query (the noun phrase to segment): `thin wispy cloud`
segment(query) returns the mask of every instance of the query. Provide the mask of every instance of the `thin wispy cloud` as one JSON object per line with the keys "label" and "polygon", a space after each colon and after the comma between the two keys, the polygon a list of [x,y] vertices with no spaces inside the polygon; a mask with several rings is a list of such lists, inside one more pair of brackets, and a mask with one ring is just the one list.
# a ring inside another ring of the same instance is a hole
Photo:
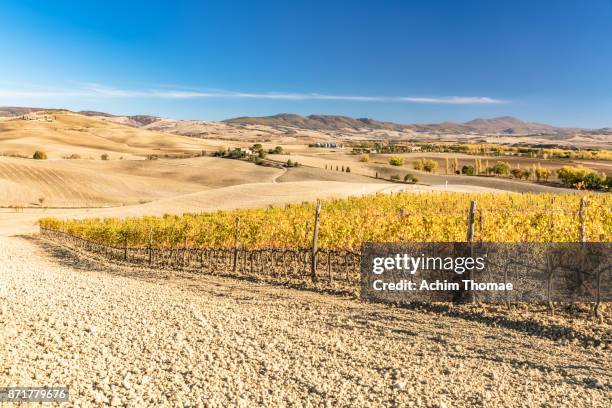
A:
{"label": "thin wispy cloud", "polygon": [[469,105],[501,104],[508,101],[485,96],[450,96],[434,97],[412,96],[377,96],[341,95],[310,93],[280,93],[276,92],[256,93],[219,90],[207,91],[163,89],[135,90],[121,89],[95,83],[84,83],[74,89],[4,89],[0,88],[0,97],[9,98],[49,99],[56,98],[114,98],[199,99],[212,98],[277,100],[300,101],[314,100],[368,102],[382,102],[432,104]]}

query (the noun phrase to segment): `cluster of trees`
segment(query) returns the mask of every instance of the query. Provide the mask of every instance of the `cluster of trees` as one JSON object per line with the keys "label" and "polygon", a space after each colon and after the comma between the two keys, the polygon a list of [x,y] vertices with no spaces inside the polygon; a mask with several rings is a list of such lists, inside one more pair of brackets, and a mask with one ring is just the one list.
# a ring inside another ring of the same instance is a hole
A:
{"label": "cluster of trees", "polygon": [[[270,154],[282,154],[283,152],[283,148],[281,146],[277,146],[273,149],[269,149],[268,152]],[[256,146],[255,144],[254,146]]]}
{"label": "cluster of trees", "polygon": [[549,169],[539,166],[538,166],[534,168],[534,174],[538,182],[544,181],[544,182],[548,181],[548,179],[552,173]]}
{"label": "cluster of trees", "polygon": [[582,166],[564,166],[557,171],[557,176],[562,183],[567,186],[575,187],[579,189],[589,189],[593,190],[612,189],[612,177],[605,176],[606,174],[597,172]]}
{"label": "cluster of trees", "polygon": [[521,146],[509,146],[487,143],[478,144],[418,143],[416,145],[424,152],[461,153],[473,155],[494,156],[515,156],[546,159],[583,159],[606,160],[612,160],[612,152],[608,150],[582,150]]}
{"label": "cluster of trees", "polygon": [[300,165],[297,161],[293,161],[290,159],[288,159],[286,165],[286,167],[298,167]]}
{"label": "cluster of trees", "polygon": [[436,171],[438,167],[438,163],[436,161],[429,159],[420,159],[414,163],[414,169],[417,170],[429,172],[433,172],[432,173]]}
{"label": "cluster of trees", "polygon": [[[519,180],[528,180],[534,175],[536,179],[539,182],[548,180],[552,173],[549,169],[540,166],[536,166],[532,169],[511,168],[509,162],[499,161],[496,164],[490,167],[484,165],[484,172],[486,175],[509,176]],[[475,166],[467,165],[462,166],[461,170],[461,174],[468,175],[477,175],[483,173],[483,167],[480,160],[475,160]]]}
{"label": "cluster of trees", "polygon": [[[408,173],[403,177],[404,182],[413,184],[418,182],[418,178],[415,176],[409,173]],[[400,176],[396,174],[390,176],[390,179],[394,181],[398,181],[400,180]]]}
{"label": "cluster of trees", "polygon": [[513,169],[510,172],[512,176],[513,177],[519,180],[523,179],[527,180],[531,177],[532,173],[532,171],[528,169],[524,169],[517,168]]}
{"label": "cluster of trees", "polygon": [[[581,189],[600,190],[612,188],[612,177],[606,176],[606,174],[597,172],[582,166],[565,166],[555,171],[560,182],[566,186]],[[487,175],[510,176],[519,180],[528,180],[533,177],[539,182],[546,182],[554,172],[539,165],[533,167],[532,169],[512,168],[508,162],[499,161],[493,166],[484,168]],[[460,173],[471,176],[480,174],[478,160],[475,166],[467,165],[462,166]]]}
{"label": "cluster of trees", "polygon": [[[336,165],[335,167],[335,171],[340,171],[350,173],[351,171],[350,167],[348,166],[342,166]],[[334,165],[329,165],[329,167],[326,163],[325,168],[327,170],[334,170]]]}
{"label": "cluster of trees", "polygon": [[216,152],[214,152],[212,156],[217,157],[235,159],[245,158],[246,156],[246,151],[243,150],[239,148],[235,148],[233,149],[227,148],[229,149],[221,149]]}
{"label": "cluster of trees", "polygon": [[[267,153],[266,152],[261,144],[257,143],[257,144],[252,145],[251,149],[253,152],[257,159],[253,160],[258,164],[260,164],[262,160],[266,157]],[[282,148],[278,147],[280,150],[282,153]]]}
{"label": "cluster of trees", "polygon": [[218,157],[236,159],[247,158],[253,158],[253,156],[263,159],[265,158],[267,154],[282,154],[284,149],[280,146],[274,147],[276,148],[265,150],[262,145],[258,143],[251,146],[250,150],[241,148],[233,148],[221,149],[213,153],[213,157]]}

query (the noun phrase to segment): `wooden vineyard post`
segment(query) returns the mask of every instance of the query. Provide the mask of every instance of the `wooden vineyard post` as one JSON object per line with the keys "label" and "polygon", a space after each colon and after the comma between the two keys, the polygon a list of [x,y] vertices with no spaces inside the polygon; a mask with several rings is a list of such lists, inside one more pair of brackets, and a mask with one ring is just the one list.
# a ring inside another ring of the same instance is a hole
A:
{"label": "wooden vineyard post", "polygon": [[483,226],[484,222],[483,217],[483,213],[482,209],[479,209],[479,241],[482,242],[483,240]]}
{"label": "wooden vineyard post", "polygon": [[312,283],[317,283],[317,256],[318,248],[317,250],[318,242],[319,224],[321,205],[321,201],[317,200],[315,211],[314,229],[312,245],[311,262],[311,279]]}
{"label": "wooden vineyard post", "polygon": [[332,251],[330,249],[328,252],[327,261],[328,279],[330,284],[331,284],[333,280],[332,271],[332,263],[331,259],[332,255]]}
{"label": "wooden vineyard post", "polygon": [[349,274],[348,260],[348,256],[349,255],[345,254],[344,259],[344,265],[346,278],[346,282],[347,284],[350,283]]}
{"label": "wooden vineyard post", "polygon": [[[473,257],[474,255],[474,249],[473,245],[474,237],[474,230],[476,207],[476,201],[471,201],[470,206],[468,220],[467,237],[467,241],[470,247],[470,256]],[[475,292],[470,290],[470,300],[472,303],[475,302]],[[469,273],[470,280],[473,280],[473,272],[470,268]]]}
{"label": "wooden vineyard post", "polygon": [[152,231],[150,228],[149,232],[148,249],[148,263],[150,267],[152,264]]}
{"label": "wooden vineyard post", "polygon": [[468,221],[467,238],[467,242],[471,243],[474,239],[474,227],[475,221],[476,203],[475,201],[471,201],[470,205]]}
{"label": "wooden vineyard post", "polygon": [[[583,251],[586,247],[587,238],[586,235],[586,214],[587,196],[583,195],[580,200],[579,213],[579,237],[580,247]],[[592,310],[595,317],[602,321],[602,316],[600,313],[600,300],[601,272],[597,273],[596,300]]]}
{"label": "wooden vineyard post", "polygon": [[235,273],[237,270],[237,261],[238,253],[239,239],[239,235],[240,219],[241,218],[237,217],[235,223],[234,239],[233,258],[232,271]]}
{"label": "wooden vineyard post", "polygon": [[596,302],[593,309],[594,316],[598,319],[600,324],[604,323],[603,318],[603,313],[600,312],[601,298],[601,276],[602,276],[604,272],[603,271],[599,271],[597,275],[597,281]]}
{"label": "wooden vineyard post", "polygon": [[182,265],[184,268],[187,264],[187,260],[188,242],[188,236],[186,235],[184,239],[184,244],[182,254]]}
{"label": "wooden vineyard post", "polygon": [[123,236],[123,260],[126,261],[127,261],[127,234],[126,232]]}
{"label": "wooden vineyard post", "polygon": [[582,195],[580,202],[579,213],[579,224],[580,222],[579,231],[579,237],[581,248],[585,248],[586,238],[586,215],[585,213],[586,209],[587,197]]}

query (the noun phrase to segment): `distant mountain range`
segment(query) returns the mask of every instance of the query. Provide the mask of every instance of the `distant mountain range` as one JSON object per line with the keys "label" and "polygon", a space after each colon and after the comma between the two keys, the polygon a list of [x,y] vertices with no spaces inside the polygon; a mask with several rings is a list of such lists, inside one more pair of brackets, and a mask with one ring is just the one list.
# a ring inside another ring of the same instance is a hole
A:
{"label": "distant mountain range", "polygon": [[[315,115],[303,116],[295,114],[282,113],[273,116],[253,117],[240,117],[228,119],[221,122],[225,125],[234,127],[255,126],[267,126],[275,128],[290,128],[321,131],[374,131],[379,130],[442,134],[471,134],[480,135],[491,134],[514,135],[565,135],[579,133],[612,135],[612,127],[597,129],[565,128],[540,123],[528,122],[509,116],[505,116],[493,118],[477,118],[464,123],[448,122],[425,124],[401,124],[376,120],[368,118],[352,118],[347,116],[327,115]],[[141,115],[123,116],[94,111],[79,111],[83,115],[97,117],[110,120],[114,122],[135,127],[145,127],[152,130],[166,130],[177,128],[172,132],[181,133],[180,128],[188,128],[187,133],[197,133],[197,126],[209,126],[216,122],[194,120],[188,121],[169,119],[163,119],[157,116]],[[43,108],[17,107],[0,107],[0,116],[19,116],[33,111],[44,110]]]}
{"label": "distant mountain range", "polygon": [[391,122],[384,122],[366,118],[353,119],[345,116],[317,115],[303,116],[292,114],[279,114],[274,116],[256,117],[241,117],[225,120],[225,123],[236,125],[263,125],[276,127],[281,126],[287,126],[313,130],[323,130],[334,131],[346,129],[360,130],[381,130],[408,131],[435,133],[458,133],[491,134],[522,134],[564,134],[573,133],[583,130],[574,128],[561,128],[545,124],[525,122],[513,117],[507,116],[488,119],[478,118],[465,123],[445,122],[434,124],[399,124]]}

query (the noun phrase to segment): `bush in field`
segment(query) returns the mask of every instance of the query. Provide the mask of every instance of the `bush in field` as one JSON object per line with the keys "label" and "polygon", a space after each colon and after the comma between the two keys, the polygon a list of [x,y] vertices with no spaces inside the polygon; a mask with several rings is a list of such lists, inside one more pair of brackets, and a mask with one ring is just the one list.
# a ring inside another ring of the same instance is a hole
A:
{"label": "bush in field", "polygon": [[361,156],[360,161],[361,162],[369,162],[370,160],[370,159],[369,155],[365,154]]}
{"label": "bush in field", "polygon": [[418,178],[412,174],[408,173],[404,176],[404,181],[408,183],[416,183],[418,182]]}
{"label": "bush in field", "polygon": [[404,158],[400,156],[393,156],[389,158],[389,164],[390,164],[394,166],[402,166],[404,163]]}
{"label": "bush in field", "polygon": [[510,172],[510,165],[506,162],[499,161],[492,167],[491,172],[497,175],[508,175]]}
{"label": "bush in field", "polygon": [[604,188],[607,184],[606,179],[606,175],[602,173],[592,172],[586,175],[583,180],[587,189],[595,190],[599,190]]}
{"label": "bush in field", "polygon": [[349,173],[351,172],[350,167],[347,166],[346,168],[346,172]]}
{"label": "bush in field", "polygon": [[101,156],[101,160],[105,160],[103,161],[109,160],[109,155],[105,153],[106,154],[102,154]]}
{"label": "bush in field", "polygon": [[528,169],[523,169],[522,172],[521,177],[527,180],[531,177],[532,173],[532,171]]}
{"label": "bush in field", "polygon": [[531,171],[526,169],[512,169],[511,171],[511,175],[515,178],[520,180],[524,178],[526,180],[528,180],[531,175]]}
{"label": "bush in field", "polygon": [[46,153],[43,151],[37,150],[33,155],[33,159],[38,160],[45,160],[48,158]]}
{"label": "bush in field", "polygon": [[414,166],[415,170],[419,170],[429,172],[434,172],[436,171],[438,167],[438,163],[436,161],[429,159],[419,159],[419,160],[415,162]]}
{"label": "bush in field", "polygon": [[461,173],[465,175],[473,176],[475,172],[474,168],[473,166],[465,165],[464,165],[461,170]]}
{"label": "bush in field", "polygon": [[536,179],[538,182],[543,181],[547,181],[551,174],[551,172],[549,169],[541,167],[536,167],[534,171]]}
{"label": "bush in field", "polygon": [[245,153],[239,148],[234,148],[234,149],[230,151],[227,157],[234,159],[238,159],[244,157]]}
{"label": "bush in field", "polygon": [[273,154],[282,154],[283,152],[283,148],[281,146],[277,146],[273,149],[269,149],[268,153]]}
{"label": "bush in field", "polygon": [[592,170],[582,166],[564,166],[557,170],[557,176],[562,183],[567,186],[582,187],[595,190],[604,188],[607,184],[606,175]]}
{"label": "bush in field", "polygon": [[580,166],[576,167],[572,166],[564,166],[557,170],[557,176],[562,183],[567,186],[573,186],[578,183],[581,182],[588,173],[589,172],[587,168]]}

